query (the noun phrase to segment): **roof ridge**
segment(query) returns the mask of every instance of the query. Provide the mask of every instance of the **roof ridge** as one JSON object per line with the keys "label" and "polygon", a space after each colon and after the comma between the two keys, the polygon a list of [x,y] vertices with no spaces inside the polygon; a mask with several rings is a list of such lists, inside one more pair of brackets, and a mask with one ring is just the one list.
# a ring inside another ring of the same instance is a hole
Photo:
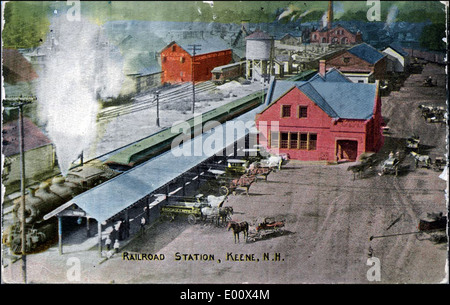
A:
{"label": "roof ridge", "polygon": [[[324,102],[324,105],[328,106],[329,110],[331,110],[331,112],[330,114],[334,116],[332,117],[339,117],[339,115],[337,113],[325,99],[314,87],[309,81],[308,81],[303,84],[296,85],[298,89],[299,89],[310,98],[313,102],[327,113],[328,113],[328,111],[322,107],[316,102],[314,98],[305,92],[301,90],[301,87],[306,86],[313,89],[316,94],[321,98],[322,102]],[[323,82],[326,83],[328,82]]]}

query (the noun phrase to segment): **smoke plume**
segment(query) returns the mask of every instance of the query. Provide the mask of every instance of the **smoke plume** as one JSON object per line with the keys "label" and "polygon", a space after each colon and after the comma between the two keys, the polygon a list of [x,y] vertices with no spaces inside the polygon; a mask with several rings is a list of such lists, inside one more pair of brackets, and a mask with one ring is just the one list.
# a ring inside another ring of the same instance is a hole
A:
{"label": "smoke plume", "polygon": [[39,79],[37,93],[40,120],[45,123],[47,132],[55,147],[59,166],[62,174],[66,175],[71,165],[96,137],[96,119],[99,108],[98,98],[114,97],[118,95],[123,81],[121,54],[109,47],[107,39],[103,36],[101,27],[86,20],[74,21],[69,21],[64,16],[53,18],[49,35],[46,44],[48,45],[44,71]]}

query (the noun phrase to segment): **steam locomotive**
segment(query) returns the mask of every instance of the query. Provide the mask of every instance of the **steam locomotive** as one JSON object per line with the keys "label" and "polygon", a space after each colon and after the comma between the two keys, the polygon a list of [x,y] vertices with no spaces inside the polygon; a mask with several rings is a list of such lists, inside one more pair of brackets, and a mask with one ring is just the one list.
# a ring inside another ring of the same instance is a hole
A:
{"label": "steam locomotive", "polygon": [[104,182],[112,178],[118,174],[105,166],[95,166],[86,164],[81,167],[75,168],[70,171],[65,178],[61,176],[55,177],[49,181],[42,182],[37,189],[28,189],[28,193],[25,197],[25,215],[23,215],[22,208],[22,201],[20,197],[14,201],[13,214],[14,224],[7,228],[3,233],[2,242],[9,247],[13,254],[20,254],[21,250],[22,240],[21,235],[22,219],[25,219],[25,253],[28,254],[42,251],[55,242],[57,237],[57,220],[53,218],[44,221],[43,216],[50,212],[79,194]]}

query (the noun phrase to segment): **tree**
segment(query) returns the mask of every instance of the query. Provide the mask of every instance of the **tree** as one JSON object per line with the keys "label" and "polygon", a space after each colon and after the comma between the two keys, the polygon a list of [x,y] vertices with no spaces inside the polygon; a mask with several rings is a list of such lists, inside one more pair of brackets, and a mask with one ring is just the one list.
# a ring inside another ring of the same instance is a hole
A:
{"label": "tree", "polygon": [[421,46],[429,50],[436,51],[446,51],[446,45],[442,39],[445,37],[446,31],[444,23],[434,23],[436,24],[431,24],[424,27],[420,36],[419,41]]}

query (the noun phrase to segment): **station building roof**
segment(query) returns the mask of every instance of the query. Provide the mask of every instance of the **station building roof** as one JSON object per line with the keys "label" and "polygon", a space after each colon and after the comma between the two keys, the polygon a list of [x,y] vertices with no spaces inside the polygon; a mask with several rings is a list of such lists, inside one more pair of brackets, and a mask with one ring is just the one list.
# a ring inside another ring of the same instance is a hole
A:
{"label": "station building roof", "polygon": [[268,108],[275,102],[294,87],[296,87],[305,94],[317,105],[332,118],[357,119],[369,119],[373,114],[377,84],[366,84],[354,83],[344,76],[338,70],[332,69],[323,76],[317,74],[307,81],[289,81],[277,80],[271,84],[265,106]]}
{"label": "station building roof", "polygon": [[[112,218],[148,195],[163,187],[194,167],[224,149],[250,132],[249,127],[242,132],[232,129],[234,122],[249,122],[247,126],[254,124],[255,114],[262,110],[262,105],[240,116],[221,125],[222,128],[217,127],[179,145],[180,151],[191,152],[176,157],[171,150],[159,155],[140,165],[108,181],[75,197],[64,205],[44,216],[44,220],[56,216],[63,210],[73,205],[77,206],[81,209],[90,217],[101,223]],[[204,147],[205,140],[209,143],[214,143],[214,147],[196,153],[196,147]],[[234,130],[228,134],[227,130]]]}

